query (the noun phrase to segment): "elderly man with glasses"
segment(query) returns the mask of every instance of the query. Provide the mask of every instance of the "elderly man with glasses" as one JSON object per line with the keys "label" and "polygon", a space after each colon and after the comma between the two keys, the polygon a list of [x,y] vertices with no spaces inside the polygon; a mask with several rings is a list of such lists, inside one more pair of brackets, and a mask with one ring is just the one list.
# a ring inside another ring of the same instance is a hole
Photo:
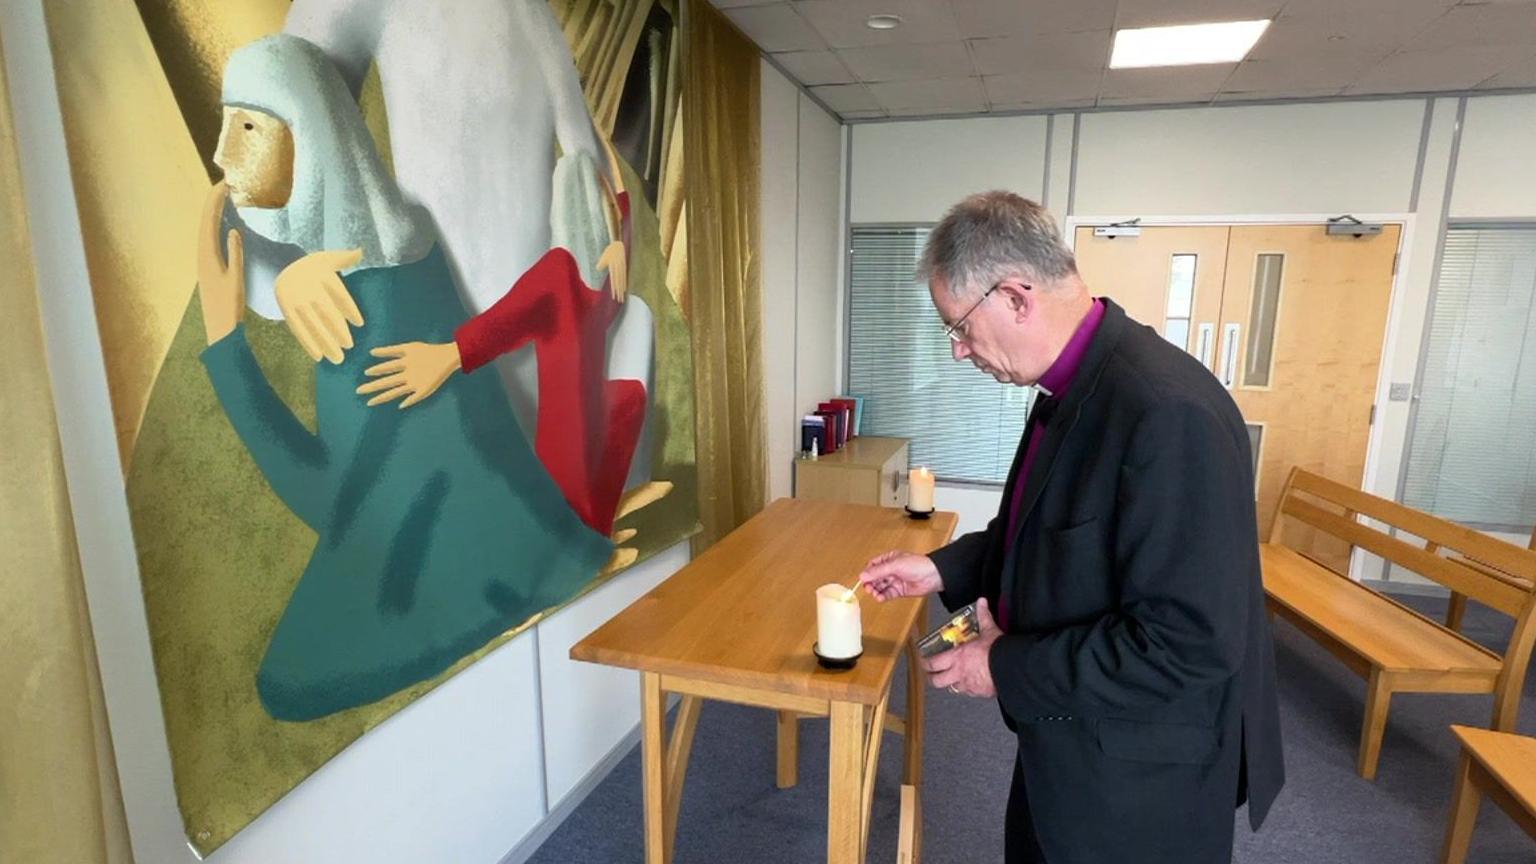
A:
{"label": "elderly man with glasses", "polygon": [[926,556],[894,552],[872,559],[860,578],[879,600],[936,593],[950,610],[976,602],[982,637],[925,661],[931,684],[972,697],[996,699],[1017,744],[978,742],[979,758],[1014,759],[1005,819],[1005,859],[1008,864],[1213,864],[1231,862],[1235,807],[1245,803],[1256,830],[1284,782],[1273,655],[1260,578],[1252,464],[1246,427],[1233,401],[1211,372],[1105,297],[1093,298],[1051,218],[1039,205],[1007,192],[988,192],[960,201],[930,235],[921,269],[958,361],[966,360],[1001,382],[1038,391],[995,517],[988,526]]}

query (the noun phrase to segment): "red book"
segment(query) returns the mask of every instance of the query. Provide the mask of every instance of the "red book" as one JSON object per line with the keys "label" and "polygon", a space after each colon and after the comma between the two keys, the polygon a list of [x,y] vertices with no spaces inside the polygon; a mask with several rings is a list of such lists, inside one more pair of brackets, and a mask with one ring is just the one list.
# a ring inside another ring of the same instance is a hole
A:
{"label": "red book", "polygon": [[843,407],[846,411],[846,420],[845,425],[847,432],[847,438],[852,438],[856,436],[854,420],[856,413],[857,404],[855,400],[842,398],[834,398],[829,402]]}
{"label": "red book", "polygon": [[842,412],[829,410],[819,410],[814,413],[825,418],[824,438],[822,444],[822,453],[830,453],[838,449],[840,438],[837,427]]}
{"label": "red book", "polygon": [[846,443],[851,426],[852,414],[842,405],[834,401],[828,401],[819,403],[819,412],[823,411],[828,412],[836,418],[836,428],[837,440],[839,447]]}

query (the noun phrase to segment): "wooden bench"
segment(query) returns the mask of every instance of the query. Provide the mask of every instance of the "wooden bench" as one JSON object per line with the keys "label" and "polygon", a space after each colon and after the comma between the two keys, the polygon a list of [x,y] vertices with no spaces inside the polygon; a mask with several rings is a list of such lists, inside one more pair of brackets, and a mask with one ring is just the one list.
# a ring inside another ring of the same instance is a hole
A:
{"label": "wooden bench", "polygon": [[[1374,779],[1393,692],[1488,693],[1495,695],[1491,728],[1513,731],[1536,631],[1536,553],[1300,469],[1293,469],[1282,493],[1268,543],[1260,545],[1268,609],[1293,623],[1369,682],[1357,766],[1360,776]],[[1329,569],[1281,542],[1289,519],[1374,554],[1514,618],[1516,627],[1503,657],[1390,598]],[[1362,515],[1424,541],[1422,546],[1357,521]],[[1488,566],[1478,567],[1445,556],[1453,555]]]}
{"label": "wooden bench", "polygon": [[[1531,582],[1520,579],[1481,562],[1460,556],[1451,556],[1452,560],[1483,571],[1495,578],[1511,581],[1528,589],[1533,587]],[[1452,592],[1447,612],[1446,625],[1454,630],[1460,630],[1468,598],[1463,594]],[[1536,527],[1533,528],[1527,547],[1536,551]]]}
{"label": "wooden bench", "polygon": [[1464,864],[1482,797],[1486,795],[1493,800],[1534,839],[1536,839],[1536,739],[1519,735],[1457,726],[1451,726],[1462,744],[1462,752],[1443,852],[1443,864]]}

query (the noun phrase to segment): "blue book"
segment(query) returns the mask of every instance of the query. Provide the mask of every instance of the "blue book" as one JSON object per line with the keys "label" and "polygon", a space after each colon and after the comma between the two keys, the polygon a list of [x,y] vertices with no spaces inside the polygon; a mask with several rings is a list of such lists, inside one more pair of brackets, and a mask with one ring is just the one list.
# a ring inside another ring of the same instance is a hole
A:
{"label": "blue book", "polygon": [[802,453],[809,453],[812,448],[812,442],[818,442],[818,449],[820,449],[820,442],[824,439],[825,419],[819,416],[808,415],[802,418],[800,449]]}

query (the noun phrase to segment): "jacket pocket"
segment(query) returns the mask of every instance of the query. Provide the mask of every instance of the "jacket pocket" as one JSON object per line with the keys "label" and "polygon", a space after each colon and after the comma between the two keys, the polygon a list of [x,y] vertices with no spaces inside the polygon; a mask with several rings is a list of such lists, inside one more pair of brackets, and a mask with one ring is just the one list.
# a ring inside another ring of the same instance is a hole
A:
{"label": "jacket pocket", "polygon": [[1101,751],[1114,758],[1144,762],[1205,765],[1215,761],[1219,750],[1216,730],[1207,726],[1175,723],[1145,722],[1125,719],[1109,718],[1098,721],[1097,737]]}
{"label": "jacket pocket", "polygon": [[1045,533],[1045,548],[1048,566],[1054,571],[1071,577],[1080,587],[1094,583],[1086,580],[1106,581],[1108,577],[1109,559],[1104,523],[1097,518],[1090,518],[1075,524],[1056,529],[1048,529]]}

